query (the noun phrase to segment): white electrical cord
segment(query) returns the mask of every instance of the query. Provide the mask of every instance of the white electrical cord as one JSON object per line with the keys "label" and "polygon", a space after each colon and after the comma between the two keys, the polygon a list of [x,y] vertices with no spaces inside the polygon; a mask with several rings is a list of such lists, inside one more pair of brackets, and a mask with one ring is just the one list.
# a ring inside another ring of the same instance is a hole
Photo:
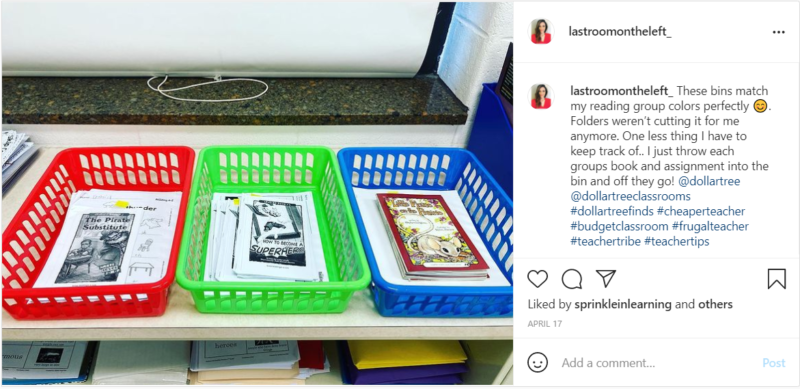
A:
{"label": "white electrical cord", "polygon": [[[168,75],[165,75],[163,81],[155,88],[151,85],[151,81],[161,76],[155,76],[149,79],[147,82],[148,87],[153,90],[168,98],[181,101],[194,102],[229,102],[250,100],[263,96],[268,90],[268,85],[262,81],[254,79],[237,78],[229,79],[223,79],[219,76],[214,77],[214,81],[212,81],[171,89],[161,89],[162,85],[168,80]],[[218,100],[190,99],[176,97],[168,94],[165,92],[170,92],[193,88],[208,85],[226,82],[233,82],[235,81],[246,81],[259,83],[264,85],[265,89],[257,95],[249,97],[241,98]]]}

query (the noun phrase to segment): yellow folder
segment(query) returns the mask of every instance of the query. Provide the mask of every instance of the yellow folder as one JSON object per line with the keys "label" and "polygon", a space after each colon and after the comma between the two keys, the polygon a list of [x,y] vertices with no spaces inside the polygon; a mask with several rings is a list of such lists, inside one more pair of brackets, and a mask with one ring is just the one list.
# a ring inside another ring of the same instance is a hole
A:
{"label": "yellow folder", "polygon": [[278,385],[282,386],[293,385],[305,385],[305,380],[303,379],[284,378],[264,379],[241,379],[219,380],[214,380],[206,381],[199,379],[198,372],[193,372],[189,371],[188,377],[189,385],[266,385]]}
{"label": "yellow folder", "polygon": [[462,363],[466,361],[467,357],[460,343],[454,340],[391,340],[387,341],[359,340],[351,341],[348,344],[354,364],[359,369],[368,369],[392,367],[398,367]]}

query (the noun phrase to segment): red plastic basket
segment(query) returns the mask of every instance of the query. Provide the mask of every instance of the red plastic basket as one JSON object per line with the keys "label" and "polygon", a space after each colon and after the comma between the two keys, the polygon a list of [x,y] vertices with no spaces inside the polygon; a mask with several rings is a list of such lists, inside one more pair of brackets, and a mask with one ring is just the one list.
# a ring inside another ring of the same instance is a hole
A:
{"label": "red plastic basket", "polygon": [[[35,186],[2,235],[3,267],[3,308],[17,320],[81,319],[123,317],[158,316],[166,310],[168,288],[173,282],[194,164],[195,153],[191,148],[180,146],[158,146],[154,147],[119,147],[73,148],[64,150],[57,155]],[[183,194],[167,271],[164,279],[154,283],[105,286],[43,288],[32,288],[41,271],[60,232],[71,196],[77,190],[93,189],[165,192],[180,190]]]}

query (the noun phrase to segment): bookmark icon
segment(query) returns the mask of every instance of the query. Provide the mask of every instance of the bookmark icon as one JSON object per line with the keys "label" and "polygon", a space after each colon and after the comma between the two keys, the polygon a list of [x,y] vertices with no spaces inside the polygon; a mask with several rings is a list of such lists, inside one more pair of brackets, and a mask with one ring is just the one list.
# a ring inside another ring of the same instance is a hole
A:
{"label": "bookmark icon", "polygon": [[597,273],[602,277],[605,289],[606,289],[614,276],[616,272],[616,270],[596,270]]}
{"label": "bookmark icon", "polygon": [[777,285],[778,286],[786,290],[786,269],[770,268],[768,271],[768,289],[770,289]]}

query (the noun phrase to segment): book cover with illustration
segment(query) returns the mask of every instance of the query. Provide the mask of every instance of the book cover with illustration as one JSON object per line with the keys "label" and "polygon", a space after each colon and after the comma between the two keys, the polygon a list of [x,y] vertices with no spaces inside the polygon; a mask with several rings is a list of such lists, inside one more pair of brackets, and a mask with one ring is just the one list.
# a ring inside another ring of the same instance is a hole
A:
{"label": "book cover with illustration", "polygon": [[488,266],[461,227],[441,195],[387,194],[377,194],[378,200],[384,215],[385,222],[392,239],[404,278],[429,277],[486,278]]}
{"label": "book cover with illustration", "polygon": [[81,216],[78,228],[74,236],[62,266],[55,281],[56,284],[71,283],[113,282],[117,281],[121,271],[123,259],[128,248],[131,234],[135,220],[135,213],[86,213]]}
{"label": "book cover with illustration", "polygon": [[285,265],[306,267],[305,243],[302,235],[303,227],[302,210],[300,205],[293,203],[281,202],[269,200],[254,200],[251,204],[245,203],[252,211],[249,261],[274,263]]}

